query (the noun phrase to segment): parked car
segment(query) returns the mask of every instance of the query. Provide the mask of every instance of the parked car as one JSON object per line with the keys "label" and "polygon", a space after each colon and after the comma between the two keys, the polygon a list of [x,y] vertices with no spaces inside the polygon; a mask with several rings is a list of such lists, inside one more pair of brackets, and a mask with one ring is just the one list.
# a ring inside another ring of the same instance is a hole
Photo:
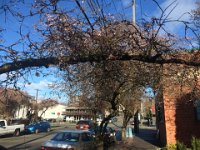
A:
{"label": "parked car", "polygon": [[89,131],[81,130],[63,130],[65,131],[61,131],[57,133],[56,133],[52,139],[42,144],[41,149],[42,150],[92,150],[96,149],[96,146],[94,138],[91,135]]}
{"label": "parked car", "polygon": [[95,127],[94,122],[91,120],[81,120],[79,121],[78,121],[76,125],[76,129],[84,130],[88,130]]}
{"label": "parked car", "polygon": [[[115,142],[116,140],[116,131],[111,127],[105,127],[107,128],[103,131],[104,133],[104,138],[103,136],[104,143],[110,144]],[[97,125],[95,129],[89,129],[89,130],[93,137],[96,137],[97,134],[100,129],[99,125],[98,127]]]}
{"label": "parked car", "polygon": [[19,136],[22,131],[23,133],[24,129],[24,124],[12,125],[14,124],[7,124],[9,123],[5,120],[0,120],[0,137],[2,135],[13,134],[15,136]]}
{"label": "parked car", "polygon": [[130,125],[134,125],[134,120],[132,120],[131,122],[130,120]]}
{"label": "parked car", "polygon": [[26,126],[25,127],[25,132],[28,133],[36,133],[36,134],[40,132],[49,132],[51,128],[51,126],[49,122],[45,121],[42,121],[38,122],[32,123]]}
{"label": "parked car", "polygon": [[46,120],[49,122],[54,123],[56,122],[56,119],[51,118]]}
{"label": "parked car", "polygon": [[107,140],[105,141],[109,143],[108,144],[114,143],[116,140],[116,132],[113,128],[109,127],[106,127],[106,130],[104,136],[104,141]]}

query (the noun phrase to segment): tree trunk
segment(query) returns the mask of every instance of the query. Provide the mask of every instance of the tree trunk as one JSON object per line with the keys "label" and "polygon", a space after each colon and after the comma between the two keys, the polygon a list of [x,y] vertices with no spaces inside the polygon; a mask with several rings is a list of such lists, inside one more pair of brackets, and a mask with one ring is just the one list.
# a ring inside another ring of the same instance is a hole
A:
{"label": "tree trunk", "polygon": [[45,108],[44,112],[43,110],[41,114],[40,113],[40,118],[42,118],[42,115],[46,112],[48,108]]}
{"label": "tree trunk", "polygon": [[131,117],[132,117],[132,113],[130,111],[126,110],[123,111],[124,115],[123,120],[122,133],[122,141],[125,141],[126,137],[126,128]]}
{"label": "tree trunk", "polygon": [[124,140],[125,142],[126,136],[126,128],[124,127],[122,127],[121,134],[122,138],[121,136],[123,142]]}

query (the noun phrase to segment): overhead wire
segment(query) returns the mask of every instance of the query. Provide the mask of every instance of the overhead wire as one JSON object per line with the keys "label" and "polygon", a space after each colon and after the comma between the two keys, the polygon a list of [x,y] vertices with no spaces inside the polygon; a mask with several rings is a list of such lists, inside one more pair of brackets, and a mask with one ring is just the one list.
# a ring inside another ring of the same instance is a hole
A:
{"label": "overhead wire", "polygon": [[[126,13],[125,15],[125,8],[124,8],[122,0],[120,0],[121,5],[122,9],[123,15],[125,18]],[[122,19],[126,19],[124,18],[122,18]]]}
{"label": "overhead wire", "polygon": [[142,20],[143,16],[142,18],[143,15],[143,9],[141,0],[140,1],[140,15]]}

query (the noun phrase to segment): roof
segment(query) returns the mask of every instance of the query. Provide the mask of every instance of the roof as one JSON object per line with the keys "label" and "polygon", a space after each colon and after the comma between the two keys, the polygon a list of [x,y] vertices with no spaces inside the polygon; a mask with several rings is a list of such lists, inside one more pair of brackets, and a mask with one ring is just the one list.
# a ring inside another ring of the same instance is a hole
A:
{"label": "roof", "polygon": [[78,110],[76,109],[81,109],[86,110],[84,109],[90,110],[94,110],[92,108],[88,107],[75,106],[67,106],[66,109],[73,109]]}

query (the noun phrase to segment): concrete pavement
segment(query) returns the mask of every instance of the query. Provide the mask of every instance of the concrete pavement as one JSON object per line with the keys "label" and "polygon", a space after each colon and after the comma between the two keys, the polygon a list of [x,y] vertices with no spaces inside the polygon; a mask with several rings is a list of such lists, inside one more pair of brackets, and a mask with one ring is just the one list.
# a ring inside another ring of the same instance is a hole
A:
{"label": "concrete pavement", "polygon": [[140,130],[138,134],[134,134],[133,138],[127,138],[126,141],[122,142],[121,141],[117,141],[116,144],[115,144],[108,148],[108,150],[155,150],[159,148],[159,142],[156,138],[156,131],[155,127],[146,127],[142,126],[144,127],[140,127]]}

